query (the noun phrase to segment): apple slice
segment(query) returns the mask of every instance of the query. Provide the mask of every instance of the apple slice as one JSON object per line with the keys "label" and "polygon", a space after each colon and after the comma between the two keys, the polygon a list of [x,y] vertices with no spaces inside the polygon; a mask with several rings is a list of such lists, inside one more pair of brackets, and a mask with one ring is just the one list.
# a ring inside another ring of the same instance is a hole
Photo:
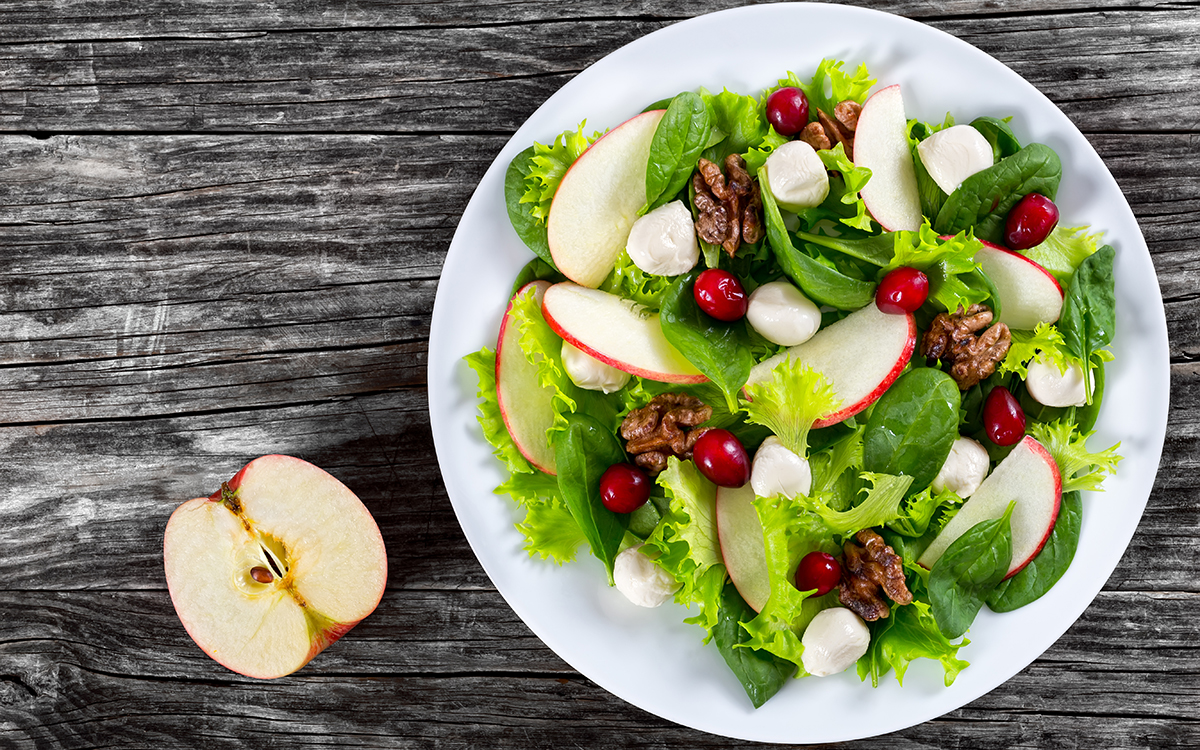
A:
{"label": "apple slice", "polygon": [[639,210],[646,203],[645,180],[651,141],[665,110],[653,110],[636,116],[613,129],[590,146],[570,167],[562,179],[553,199],[547,221],[547,239],[554,262],[565,276],[585,287],[598,287],[610,272],[623,249]]}
{"label": "apple slice", "polygon": [[839,409],[816,422],[814,426],[818,428],[832,425],[858,413],[876,401],[899,376],[911,358],[916,342],[917,330],[913,314],[890,314],[881,312],[873,302],[821,330],[808,340],[760,363],[751,370],[748,383],[756,383],[770,378],[772,369],[788,357],[796,359],[825,376],[841,402]]}
{"label": "apple slice", "polygon": [[348,488],[331,475],[304,460],[272,454],[251,461],[209,498],[196,498],[179,506],[169,519],[164,536],[164,564],[169,592],[177,614],[190,636],[205,653],[230,670],[253,678],[274,679],[298,670],[374,610],[382,596],[387,576],[386,552],[380,532],[368,510]]}
{"label": "apple slice", "polygon": [[502,322],[496,350],[496,373],[497,397],[502,417],[517,448],[526,459],[543,472],[554,475],[555,459],[554,451],[547,438],[547,431],[553,425],[555,414],[552,404],[555,388],[540,386],[537,366],[529,362],[519,343],[520,331],[512,316],[513,304],[517,298],[531,294],[540,306],[544,293],[552,284],[541,279],[523,286],[510,301]]}
{"label": "apple slice", "polygon": [[1031,436],[1026,436],[993,471],[918,559],[920,565],[930,569],[952,543],[977,523],[1002,517],[1010,502],[1017,501],[1010,520],[1012,533],[1012,559],[1006,578],[1018,572],[1040,552],[1053,528],[1060,508],[1062,483],[1060,472],[1050,453]]}
{"label": "apple slice", "polygon": [[735,587],[750,607],[758,612],[765,606],[770,594],[769,576],[765,553],[764,531],[753,503],[755,494],[748,484],[738,488],[718,487],[716,492],[715,517],[721,552],[727,571]]}
{"label": "apple slice", "polygon": [[1060,318],[1064,300],[1064,292],[1060,284],[1045,268],[1026,256],[984,241],[984,246],[975,254],[975,259],[995,285],[1001,304],[1001,314],[997,321],[1017,330],[1033,330],[1039,322],[1053,323]]}
{"label": "apple slice", "polygon": [[871,169],[871,177],[861,191],[861,197],[872,216],[886,231],[918,230],[922,223],[921,207],[912,155],[906,133],[907,125],[900,85],[893,85],[884,88],[869,97],[862,107],[855,132],[853,153],[855,166]]}
{"label": "apple slice", "polygon": [[708,381],[662,334],[658,314],[650,314],[632,302],[615,295],[569,282],[562,282],[547,289],[543,298],[543,313],[549,326],[561,337],[601,362],[633,375],[661,382],[684,383],[700,383]]}

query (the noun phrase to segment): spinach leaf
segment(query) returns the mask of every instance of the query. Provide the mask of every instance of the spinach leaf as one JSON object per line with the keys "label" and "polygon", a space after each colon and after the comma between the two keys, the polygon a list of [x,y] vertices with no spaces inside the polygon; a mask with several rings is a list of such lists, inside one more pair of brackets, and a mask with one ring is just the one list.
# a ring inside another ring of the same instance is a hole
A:
{"label": "spinach leaf", "polygon": [[934,221],[934,229],[941,235],[954,234],[973,227],[975,237],[999,244],[1003,239],[1004,222],[1010,210],[1024,195],[1035,192],[1054,199],[1061,176],[1061,163],[1056,153],[1046,145],[1034,143],[990,167],[967,178],[948,198]]}
{"label": "spinach leaf", "polygon": [[526,191],[525,178],[532,170],[532,161],[535,154],[535,147],[531,146],[514,157],[505,174],[505,200],[507,213],[511,223],[519,238],[542,260],[557,271],[548,244],[546,224],[535,217],[532,212],[535,203],[522,203],[521,199]]}
{"label": "spinach leaf", "polygon": [[797,231],[796,236],[803,241],[836,251],[879,267],[887,266],[892,260],[895,250],[895,234],[890,232],[861,238],[832,237]]}
{"label": "spinach leaf", "polygon": [[1075,407],[1074,420],[1080,432],[1085,433],[1092,431],[1098,418],[1104,391],[1105,379],[1105,368],[1103,362],[1095,362],[1091,375],[1094,383],[1092,394],[1092,403],[1081,407]]}
{"label": "spinach leaf", "polygon": [[643,109],[642,113],[659,110],[664,110],[669,107],[674,98],[672,97],[668,97],[654,102]]}
{"label": "spinach leaf", "polygon": [[646,204],[642,213],[658,207],[672,200],[686,184],[695,167],[701,153],[708,141],[711,129],[711,113],[699,94],[684,91],[672,100],[656,129],[650,146],[646,176]]}
{"label": "spinach leaf", "polygon": [[760,178],[760,184],[768,241],[779,264],[787,276],[791,278],[809,298],[820,304],[825,304],[839,309],[850,310],[861,308],[873,300],[875,284],[851,278],[806,255],[795,248],[788,233],[778,206],[768,186],[768,181]]}
{"label": "spinach leaf", "polygon": [[961,395],[957,385],[949,375],[935,368],[916,368],[902,375],[884,394],[877,403],[867,423],[864,435],[864,453],[863,468],[867,471],[913,477],[912,491],[919,492],[933,480],[944,463],[958,434]]}
{"label": "spinach leaf", "polygon": [[1012,540],[1010,520],[1016,501],[1010,504],[1001,518],[982,522],[973,526],[950,545],[934,565],[930,573],[928,585],[932,612],[940,630],[947,638],[957,638],[967,631],[988,595],[1003,579],[1011,562]]}
{"label": "spinach leaf", "polygon": [[1033,560],[1014,576],[1003,581],[986,599],[989,608],[996,612],[1008,612],[1020,608],[1044,595],[1057,582],[1070,566],[1078,546],[1082,517],[1082,504],[1080,492],[1076,491],[1064,494],[1059,513],[1052,532],[1044,547]]}
{"label": "spinach leaf", "polygon": [[1092,397],[1091,372],[1094,366],[1093,354],[1111,342],[1115,329],[1115,292],[1113,270],[1115,250],[1106,244],[1082,262],[1070,282],[1057,327],[1069,352],[1086,365],[1085,377],[1090,403],[1096,400]]}
{"label": "spinach leaf", "polygon": [[992,147],[994,163],[1021,151],[1021,145],[1006,121],[996,118],[985,116],[976,119],[969,124],[982,134]]}
{"label": "spinach leaf", "polygon": [[716,320],[702,311],[696,303],[693,291],[694,282],[702,271],[696,269],[675,279],[663,296],[660,312],[660,323],[664,336],[681,354],[724,392],[731,411],[736,411],[737,393],[746,383],[754,363],[744,320],[729,323]]}
{"label": "spinach leaf", "polygon": [[795,665],[768,652],[743,646],[750,638],[749,633],[739,623],[752,621],[756,614],[742,599],[733,584],[728,582],[722,591],[717,625],[712,632],[717,647],[726,663],[738,678],[755,708],[760,707],[779,690],[796,671]]}
{"label": "spinach leaf", "polygon": [[567,279],[554,266],[539,258],[535,258],[525,265],[518,274],[515,280],[510,297],[530,282],[540,280],[546,280],[556,283]]}
{"label": "spinach leaf", "polygon": [[927,217],[936,217],[944,205],[948,197],[946,194],[929,173],[915,144],[911,148],[918,191],[922,214]]}
{"label": "spinach leaf", "polygon": [[616,514],[603,506],[598,488],[601,476],[611,465],[627,461],[625,453],[617,437],[595,418],[585,414],[566,414],[566,426],[555,440],[555,461],[560,493],[587,540],[594,555],[604,563],[608,573],[609,583],[613,585],[613,564],[628,525],[628,514]]}

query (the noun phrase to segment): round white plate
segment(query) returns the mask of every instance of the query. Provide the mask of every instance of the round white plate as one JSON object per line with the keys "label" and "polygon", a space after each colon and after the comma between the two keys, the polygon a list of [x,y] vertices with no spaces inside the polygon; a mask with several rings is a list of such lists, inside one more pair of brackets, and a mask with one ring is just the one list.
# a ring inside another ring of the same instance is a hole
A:
{"label": "round white plate", "polygon": [[[747,7],[696,18],[659,30],[614,52],[573,79],[534,113],[497,157],[468,204],[446,258],[434,308],[428,370],[431,423],[443,478],[466,537],[497,589],[533,632],[575,669],[618,697],[668,720],[728,737],[787,743],[833,742],[875,735],[915,725],[962,706],[998,686],[1038,657],[1078,618],[1109,577],[1138,525],[1157,470],[1165,430],[1169,388],[1166,324],[1157,281],[1146,245],[1118,186],[1086,139],[1046,97],[1008,68],[972,46],[920,23],[878,12],[833,5],[791,4]],[[981,115],[1009,116],[1020,141],[1048,143],[1062,157],[1063,177],[1058,200],[1064,223],[1103,229],[1117,251],[1118,330],[1095,447],[1122,441],[1123,463],[1102,494],[1086,496],[1082,537],[1074,564],[1048,596],[1020,610],[1000,616],[983,610],[968,635],[972,643],[959,654],[972,663],[949,689],[943,686],[941,665],[925,659],[913,663],[901,689],[890,674],[877,690],[848,672],[831,678],[793,680],[761,709],[754,709],[713,645],[701,645],[702,630],[681,621],[692,613],[671,603],[653,611],[635,608],[607,585],[601,564],[583,548],[578,561],[563,567],[528,557],[513,523],[518,519],[512,501],[491,492],[504,477],[476,425],[476,381],[460,358],[486,345],[492,348],[514,276],[533,255],[516,236],[507,219],[503,195],[503,174],[512,157],[536,140],[544,143],[587,118],[588,131],[616,126],[651,102],[702,87],[757,95],[789,70],[806,79],[823,56],[846,60],[848,70],[864,60],[880,86],[901,83],[908,117],[940,122],[948,110],[962,123]]]}

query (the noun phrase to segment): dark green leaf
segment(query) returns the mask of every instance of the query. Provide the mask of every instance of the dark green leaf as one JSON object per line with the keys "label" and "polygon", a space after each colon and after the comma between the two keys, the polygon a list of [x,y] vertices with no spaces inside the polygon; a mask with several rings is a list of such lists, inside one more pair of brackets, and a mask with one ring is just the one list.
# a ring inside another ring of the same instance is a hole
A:
{"label": "dark green leaf", "polygon": [[989,168],[970,176],[949,196],[935,219],[934,228],[941,235],[953,234],[973,228],[975,237],[999,244],[1002,240],[1004,222],[1010,210],[1025,194],[1038,193],[1054,199],[1061,176],[1061,163],[1056,153],[1047,146],[1035,143],[1004,159]]}
{"label": "dark green leaf", "polygon": [[613,564],[628,525],[628,514],[617,514],[604,507],[600,497],[599,487],[601,475],[613,464],[626,462],[626,456],[618,438],[593,416],[576,413],[566,416],[567,427],[555,439],[555,459],[560,493],[588,542],[594,555],[604,563],[612,585]]}
{"label": "dark green leaf", "polygon": [[525,265],[517,275],[510,296],[515,295],[517,291],[529,283],[539,280],[546,280],[556,284],[567,279],[554,266],[539,258],[535,258]]}
{"label": "dark green leaf", "polygon": [[738,678],[755,708],[760,707],[779,690],[796,671],[795,665],[766,651],[740,646],[749,640],[750,636],[740,624],[751,620],[757,615],[744,601],[732,583],[728,581],[722,591],[718,622],[713,631],[713,637],[717,647],[726,663]]}
{"label": "dark green leaf", "polygon": [[1092,396],[1092,403],[1081,407],[1076,407],[1074,420],[1081,434],[1092,431],[1097,420],[1104,392],[1105,380],[1105,368],[1103,362],[1094,362],[1094,366],[1091,374],[1094,384]]}
{"label": "dark green leaf", "polygon": [[711,113],[700,96],[691,92],[683,92],[673,99],[657,127],[650,146],[646,176],[646,210],[652,210],[672,200],[686,184],[696,165],[698,158],[708,141],[711,129]]}
{"label": "dark green leaf", "polygon": [[1082,519],[1082,504],[1080,492],[1076,491],[1063,494],[1059,513],[1052,532],[1044,547],[1033,560],[1014,576],[1003,581],[987,598],[988,607],[997,612],[1008,612],[1019,608],[1039,598],[1052,588],[1070,566],[1078,545]]}
{"label": "dark green leaf", "polygon": [[864,469],[871,472],[906,475],[913,478],[912,491],[919,492],[933,480],[944,463],[959,432],[960,391],[952,378],[940,370],[932,368],[916,368],[902,375],[878,401],[867,423],[864,435]]}
{"label": "dark green leaf", "polygon": [[677,278],[664,294],[660,311],[660,323],[664,336],[689,361],[723,391],[729,404],[736,404],[737,392],[745,385],[754,362],[750,348],[744,320],[731,323],[719,321],[701,311],[694,298],[693,285],[702,270],[696,269]]}
{"label": "dark green leaf", "polygon": [[929,592],[933,615],[942,634],[949,638],[957,638],[967,631],[987,597],[1003,579],[1011,562],[1012,544],[1010,520],[1015,503],[1011,503],[1001,518],[977,523],[951,544],[933,566],[929,578]]}
{"label": "dark green leaf", "polygon": [[673,97],[669,97],[657,101],[649,105],[642,110],[643,113],[653,111],[667,109],[673,100]]}
{"label": "dark green leaf", "polygon": [[[1115,291],[1113,271],[1116,250],[1106,244],[1082,262],[1069,284],[1060,318],[1057,325],[1069,352],[1086,365],[1090,385],[1095,352],[1110,344],[1115,330]],[[1090,401],[1095,402],[1094,396]]]}
{"label": "dark green leaf", "polygon": [[969,124],[981,133],[992,147],[994,163],[1021,151],[1020,143],[1006,121],[996,118],[984,116],[976,119]]}
{"label": "dark green leaf", "polygon": [[557,271],[548,245],[546,225],[531,214],[534,203],[522,203],[521,199],[526,190],[525,177],[530,173],[535,148],[531,146],[518,154],[509,165],[505,177],[505,195],[506,209],[511,223],[519,238],[542,260]]}
{"label": "dark green leaf", "polygon": [[803,241],[836,251],[878,267],[887,266],[894,256],[894,233],[886,233],[860,238],[833,237],[802,232],[797,232],[796,236]]}

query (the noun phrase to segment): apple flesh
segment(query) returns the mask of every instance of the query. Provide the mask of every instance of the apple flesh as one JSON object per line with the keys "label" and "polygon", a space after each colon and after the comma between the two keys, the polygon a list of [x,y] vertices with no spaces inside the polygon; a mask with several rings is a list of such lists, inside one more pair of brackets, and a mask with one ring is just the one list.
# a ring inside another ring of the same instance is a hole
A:
{"label": "apple flesh", "polygon": [[810,339],[760,363],[751,370],[748,383],[752,384],[770,379],[773,368],[790,356],[825,376],[841,403],[836,411],[819,419],[814,426],[818,428],[832,425],[864,410],[878,399],[900,375],[911,358],[916,343],[917,329],[912,313],[897,314],[883,313],[873,302],[821,330]]}
{"label": "apple flesh", "polygon": [[553,425],[555,414],[552,404],[555,389],[539,383],[537,366],[529,361],[519,343],[520,331],[512,315],[513,303],[520,297],[532,295],[540,307],[545,291],[552,285],[546,281],[534,281],[522,287],[509,303],[502,322],[496,350],[496,371],[497,399],[503,420],[518,450],[535,467],[548,474],[555,474],[555,454],[547,438],[547,431]]}
{"label": "apple flesh", "polygon": [[1034,330],[1039,323],[1055,323],[1060,317],[1064,300],[1064,291],[1056,279],[1041,265],[1021,254],[984,242],[984,246],[975,254],[975,259],[995,285],[1001,304],[1001,313],[997,321],[1017,330]]}
{"label": "apple flesh", "polygon": [[269,455],[250,462],[210,497],[193,499],[179,506],[168,521],[164,538],[164,564],[169,592],[177,614],[190,636],[205,653],[230,670],[253,678],[274,679],[298,670],[374,610],[383,594],[387,575],[386,551],[380,532],[368,510],[348,488],[332,476],[308,462],[288,456]]}
{"label": "apple flesh", "polygon": [[1060,508],[1062,483],[1059,469],[1049,452],[1031,436],[1026,436],[992,472],[919,558],[918,563],[930,569],[951,544],[977,523],[1002,517],[1010,502],[1016,502],[1010,521],[1012,534],[1012,559],[1006,578],[1016,574],[1040,552],[1053,528]]}
{"label": "apple flesh", "polygon": [[765,552],[764,532],[753,501],[756,495],[748,484],[738,488],[718,487],[716,492],[715,517],[721,553],[727,571],[739,594],[754,611],[760,612],[770,596],[770,584]]}
{"label": "apple flesh", "polygon": [[598,287],[613,268],[617,258],[625,247],[632,226],[646,200],[645,180],[651,141],[665,110],[654,110],[636,116],[616,127],[591,145],[568,169],[555,193],[547,220],[547,239],[554,263],[566,277],[585,287]]}
{"label": "apple flesh", "polygon": [[546,289],[542,303],[543,314],[550,327],[562,338],[603,363],[637,376],[661,382],[684,383],[699,383],[708,381],[663,335],[658,314],[649,314],[632,302],[615,295],[569,282],[563,282]]}
{"label": "apple flesh", "polygon": [[900,85],[893,85],[882,89],[869,97],[862,107],[854,137],[854,166],[871,169],[871,177],[861,191],[861,196],[870,214],[887,231],[905,230],[914,231],[919,229],[923,221],[913,159],[906,133],[907,125]]}

